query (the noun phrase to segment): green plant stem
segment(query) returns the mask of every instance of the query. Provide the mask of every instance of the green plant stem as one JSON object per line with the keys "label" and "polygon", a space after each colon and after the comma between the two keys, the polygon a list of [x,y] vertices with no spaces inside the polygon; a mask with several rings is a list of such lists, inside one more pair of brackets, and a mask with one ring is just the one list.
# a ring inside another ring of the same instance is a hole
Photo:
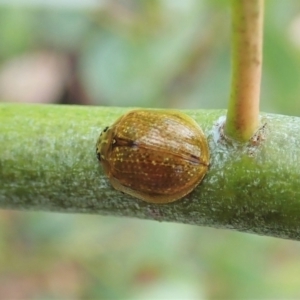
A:
{"label": "green plant stem", "polygon": [[259,136],[262,140],[250,145],[229,146],[219,134],[223,122],[217,120],[222,116],[224,120],[226,111],[185,111],[200,124],[208,139],[211,155],[210,168],[203,182],[191,194],[176,202],[164,205],[148,204],[112,189],[96,158],[95,147],[98,136],[104,127],[111,124],[128,109],[72,106],[22,105],[0,104],[0,209],[32,210],[83,213],[135,217],[145,219],[152,219],[231,229],[260,234],[300,240],[300,187],[299,183],[300,173],[299,163],[300,151],[300,118],[268,114],[262,116],[262,121],[265,125],[264,132]]}
{"label": "green plant stem", "polygon": [[263,0],[232,0],[232,72],[231,93],[229,103],[225,128],[226,135],[235,140],[242,142],[248,141],[257,130],[259,125],[259,104],[261,77],[262,57],[263,23]]}

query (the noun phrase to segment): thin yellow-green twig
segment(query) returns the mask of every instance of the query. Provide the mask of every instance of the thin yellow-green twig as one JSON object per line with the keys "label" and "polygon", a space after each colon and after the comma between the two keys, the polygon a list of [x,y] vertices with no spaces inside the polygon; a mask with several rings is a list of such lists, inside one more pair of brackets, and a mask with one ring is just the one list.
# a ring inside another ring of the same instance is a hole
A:
{"label": "thin yellow-green twig", "polygon": [[259,105],[262,61],[263,15],[263,0],[232,0],[232,71],[231,92],[225,128],[225,134],[235,140],[243,142],[248,141],[258,128],[259,124]]}

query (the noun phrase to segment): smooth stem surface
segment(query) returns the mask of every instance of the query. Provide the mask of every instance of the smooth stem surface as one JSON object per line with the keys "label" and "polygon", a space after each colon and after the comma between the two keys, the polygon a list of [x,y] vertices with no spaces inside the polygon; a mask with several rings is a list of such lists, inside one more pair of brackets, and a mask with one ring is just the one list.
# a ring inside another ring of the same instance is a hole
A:
{"label": "smooth stem surface", "polygon": [[259,125],[259,104],[261,79],[262,57],[263,23],[263,0],[232,0],[232,71],[231,92],[228,109],[225,129],[226,135],[235,140],[242,142],[248,141],[257,130]]}
{"label": "smooth stem surface", "polygon": [[300,240],[300,187],[299,183],[300,173],[299,163],[300,151],[300,118],[268,114],[261,117],[265,127],[261,138],[248,145],[228,145],[220,134],[225,117],[225,111],[185,111],[199,123],[208,139],[211,157],[209,170],[203,181],[191,194],[176,202],[164,205],[149,204],[114,190],[105,176],[96,158],[96,141],[104,127],[111,124],[121,115],[130,109],[91,107],[44,105],[18,105],[0,104],[0,209],[34,210],[82,213],[123,216],[225,228],[266,235]]}

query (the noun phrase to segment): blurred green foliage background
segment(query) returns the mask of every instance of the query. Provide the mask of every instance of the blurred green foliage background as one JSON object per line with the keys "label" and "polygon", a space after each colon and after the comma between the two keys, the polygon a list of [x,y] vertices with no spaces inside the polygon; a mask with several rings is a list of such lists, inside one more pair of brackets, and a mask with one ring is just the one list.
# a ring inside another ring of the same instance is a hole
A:
{"label": "blurred green foliage background", "polygon": [[[0,101],[94,105],[188,108],[226,108],[230,81],[230,16],[229,1],[205,0],[118,0],[53,1],[39,0],[0,0]],[[30,212],[0,211],[0,299],[231,299],[300,299],[300,244],[296,242],[214,229],[151,221],[104,217],[100,216]],[[300,1],[268,0],[266,4],[265,21],[264,60],[261,105],[263,111],[292,115],[300,115]]]}

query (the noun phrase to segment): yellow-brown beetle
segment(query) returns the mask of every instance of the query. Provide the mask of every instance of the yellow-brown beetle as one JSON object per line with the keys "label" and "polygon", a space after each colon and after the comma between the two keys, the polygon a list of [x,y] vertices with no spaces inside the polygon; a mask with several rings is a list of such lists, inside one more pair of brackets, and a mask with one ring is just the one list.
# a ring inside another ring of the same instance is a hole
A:
{"label": "yellow-brown beetle", "polygon": [[104,129],[97,142],[96,153],[104,168],[104,172],[108,176],[113,187],[118,190],[150,203],[168,203],[179,199],[189,193],[201,182],[207,171],[209,163],[209,150],[207,141],[201,129],[193,119],[181,112],[152,110],[133,110],[120,117],[113,125]]}

